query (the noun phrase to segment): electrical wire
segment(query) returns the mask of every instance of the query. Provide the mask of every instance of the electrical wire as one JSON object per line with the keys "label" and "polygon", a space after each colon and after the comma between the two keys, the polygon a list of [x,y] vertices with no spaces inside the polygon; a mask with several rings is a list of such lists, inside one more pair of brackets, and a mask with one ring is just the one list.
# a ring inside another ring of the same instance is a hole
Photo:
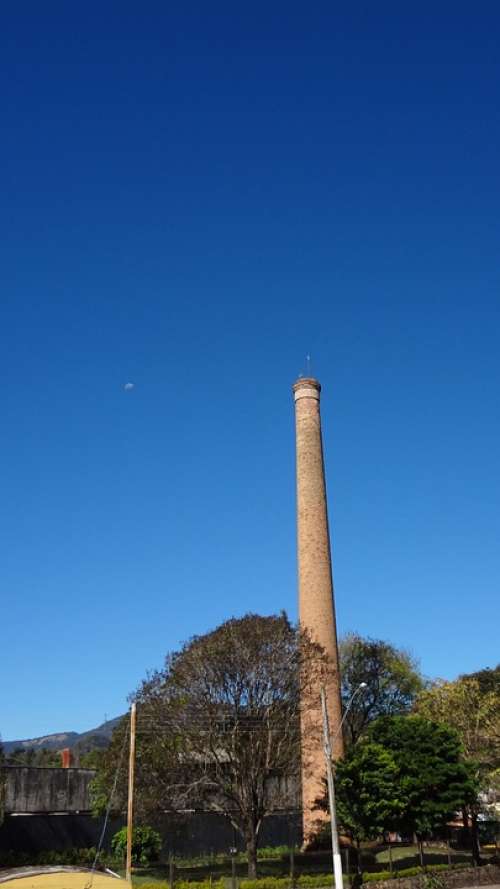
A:
{"label": "electrical wire", "polygon": [[113,801],[116,791],[120,770],[122,766],[123,759],[127,741],[128,741],[128,734],[124,733],[123,741],[118,764],[115,774],[114,780],[108,803],[106,810],[104,821],[91,871],[90,877],[88,881],[85,885],[84,889],[92,889],[93,881],[98,861],[102,848]]}

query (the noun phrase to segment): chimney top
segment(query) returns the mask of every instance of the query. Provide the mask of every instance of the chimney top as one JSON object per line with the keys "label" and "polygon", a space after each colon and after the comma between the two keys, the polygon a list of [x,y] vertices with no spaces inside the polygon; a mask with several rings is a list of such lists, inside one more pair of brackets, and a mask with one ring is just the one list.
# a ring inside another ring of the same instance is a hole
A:
{"label": "chimney top", "polygon": [[293,385],[294,398],[296,402],[300,398],[309,397],[319,401],[321,389],[321,385],[319,381],[312,377],[299,377]]}

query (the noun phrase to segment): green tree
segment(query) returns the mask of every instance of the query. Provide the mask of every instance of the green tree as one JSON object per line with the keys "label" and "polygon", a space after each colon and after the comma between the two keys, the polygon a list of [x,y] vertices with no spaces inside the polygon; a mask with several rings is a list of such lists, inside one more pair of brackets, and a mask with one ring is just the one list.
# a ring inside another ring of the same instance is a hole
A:
{"label": "green tree", "polygon": [[478,681],[481,693],[485,694],[490,692],[494,692],[498,695],[500,695],[500,663],[494,668],[487,668],[468,674],[464,674],[459,677],[459,680],[473,680]]}
{"label": "green tree", "polygon": [[98,769],[99,766],[104,756],[104,750],[101,748],[95,748],[95,749],[80,753],[77,754],[78,758],[79,767],[87,769]]}
{"label": "green tree", "polygon": [[[359,852],[361,842],[378,838],[391,826],[397,823],[404,812],[404,800],[399,784],[399,771],[391,752],[379,745],[365,739],[358,744],[349,748],[344,758],[336,762],[335,786],[338,821],[342,831],[354,841],[358,849],[358,870],[361,871],[361,858]],[[327,792],[319,803],[319,808],[328,809]]]}
{"label": "green tree", "polygon": [[[444,825],[461,807],[475,797],[477,788],[469,769],[461,760],[461,749],[457,735],[453,730],[417,716],[403,717],[381,717],[371,725],[367,734],[336,763],[336,776],[335,781],[339,822],[341,829],[350,835],[358,845],[362,840],[373,839],[389,830],[396,830],[409,835],[416,834],[422,855],[422,842],[425,837]],[[326,796],[320,804],[322,808],[327,808]]]}
{"label": "green tree", "polygon": [[34,748],[16,747],[6,756],[6,763],[11,766],[30,766],[34,765],[35,756],[35,752]]}
{"label": "green tree", "polygon": [[[461,741],[463,758],[473,770],[478,785],[483,792],[500,786],[500,669],[496,668],[461,677],[453,682],[438,680],[418,696],[415,707],[416,712],[423,716],[451,727],[456,731]],[[477,820],[479,812],[479,800],[474,800],[464,812],[464,825],[467,825],[470,818],[473,852],[478,862],[480,854]]]}
{"label": "green tree", "polygon": [[28,747],[17,747],[11,753],[7,755],[6,761],[8,765],[13,766],[44,767],[61,767],[61,756],[59,751],[51,749]]}
{"label": "green tree", "polygon": [[[164,713],[158,716],[158,708],[143,704],[139,707],[139,722],[136,744],[134,813],[136,822],[146,822],[155,818],[159,810],[185,808],[189,805],[182,802],[185,785],[186,766],[181,760],[181,747],[175,735],[168,730]],[[103,815],[111,802],[111,810],[116,814],[126,811],[127,795],[130,718],[127,713],[113,731],[109,747],[103,751],[96,764],[97,772],[90,786],[92,810],[94,815]],[[114,797],[110,798],[114,787]]]}
{"label": "green tree", "polygon": [[[291,624],[285,614],[267,617],[250,614],[242,618],[228,620],[212,632],[192,638],[180,651],[167,656],[164,669],[148,676],[134,696],[138,706],[137,759],[137,799],[142,818],[149,817],[160,809],[181,809],[198,807],[224,814],[244,839],[247,851],[249,876],[256,876],[258,840],[264,817],[275,809],[277,798],[283,806],[293,791],[292,777],[299,774],[301,692],[304,685],[319,688],[326,664],[322,650]],[[97,805],[106,797],[126,740],[126,720],[115,735],[94,785]],[[124,801],[125,765],[122,757],[122,774],[120,778],[121,805]]]}
{"label": "green tree", "polygon": [[464,676],[453,682],[438,680],[431,686],[421,692],[416,701],[415,711],[423,716],[448,725],[455,729],[462,743],[464,758],[476,764],[478,777],[483,785],[487,785],[494,773],[500,769],[500,687],[488,682],[481,682],[476,675]]}
{"label": "green tree", "polygon": [[[340,669],[342,680],[341,692],[344,708],[352,701],[345,723],[345,739],[347,744],[355,744],[366,731],[370,723],[381,716],[402,715],[410,711],[417,695],[423,687],[423,681],[416,662],[410,654],[384,641],[364,638],[355,633],[351,633],[342,638],[339,645]],[[362,682],[367,684],[362,694],[354,694]]]}
{"label": "green tree", "polygon": [[384,748],[393,758],[398,770],[399,791],[404,802],[404,811],[398,819],[398,829],[405,833],[417,835],[422,855],[422,839],[447,823],[455,813],[476,799],[478,789],[472,770],[462,761],[462,749],[456,732],[446,726],[431,721],[419,716],[402,717],[382,717],[371,726],[369,733],[370,740]]}
{"label": "green tree", "polygon": [[[146,825],[142,826],[134,827],[132,833],[132,864],[146,866],[153,862],[157,861],[159,857],[162,843],[160,834],[151,827]],[[111,844],[112,851],[116,857],[124,861],[126,856],[127,842],[127,827],[123,827],[113,836]]]}

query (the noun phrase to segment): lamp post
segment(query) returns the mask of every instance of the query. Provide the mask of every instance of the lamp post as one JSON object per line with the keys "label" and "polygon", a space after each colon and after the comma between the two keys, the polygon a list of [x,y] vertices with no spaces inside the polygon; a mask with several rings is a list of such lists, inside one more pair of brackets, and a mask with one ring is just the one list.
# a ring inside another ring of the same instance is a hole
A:
{"label": "lamp post", "polygon": [[[325,687],[321,686],[321,701],[323,721],[324,749],[326,763],[332,844],[333,869],[335,889],[343,889],[342,865],[339,844],[336,812],[335,795],[332,760],[332,743],[330,735]],[[333,743],[339,735],[356,694],[368,686],[363,681],[355,690],[349,701],[333,740]]]}

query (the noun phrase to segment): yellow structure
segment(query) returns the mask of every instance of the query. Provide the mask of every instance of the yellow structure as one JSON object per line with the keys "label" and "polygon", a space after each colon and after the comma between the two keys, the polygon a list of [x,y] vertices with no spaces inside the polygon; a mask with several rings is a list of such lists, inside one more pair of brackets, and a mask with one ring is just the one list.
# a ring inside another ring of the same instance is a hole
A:
{"label": "yellow structure", "polygon": [[26,868],[14,870],[8,873],[0,871],[0,883],[1,889],[132,889],[131,884],[127,881],[105,873],[61,867],[60,869],[55,868],[43,868],[30,870]]}
{"label": "yellow structure", "polygon": [[[329,660],[328,676],[325,686],[334,759],[343,755],[343,735],[338,731],[342,716],[333,581],[323,454],[320,409],[321,384],[315,378],[298,378],[293,387],[296,421],[297,542],[298,556],[299,624],[308,631],[312,639],[321,645]],[[322,720],[319,688],[311,691],[312,699],[303,702],[302,731],[302,797],[304,842],[308,841],[312,833],[314,822],[327,816],[314,808],[315,801],[324,794],[325,763],[321,728]]]}

